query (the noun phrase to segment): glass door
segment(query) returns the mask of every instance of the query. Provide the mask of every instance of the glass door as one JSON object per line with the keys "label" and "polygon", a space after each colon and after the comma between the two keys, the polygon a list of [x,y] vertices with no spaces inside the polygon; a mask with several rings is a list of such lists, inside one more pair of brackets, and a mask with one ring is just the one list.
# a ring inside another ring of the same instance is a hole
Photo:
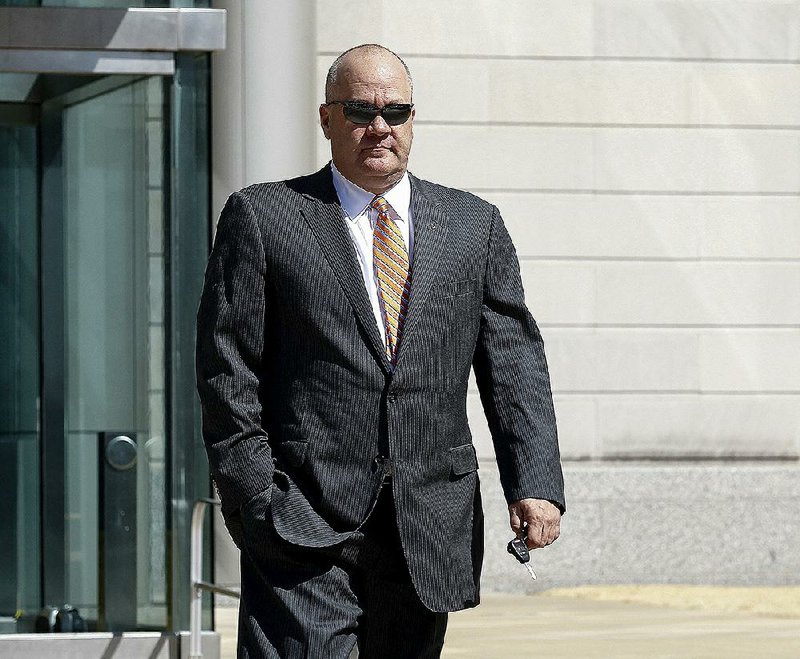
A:
{"label": "glass door", "polygon": [[[0,103],[0,424],[0,615],[32,619],[42,606],[72,604],[93,627],[116,629],[162,629],[168,626],[167,393],[166,231],[168,130],[165,126],[169,79],[116,77],[88,81],[63,78],[35,84],[60,91],[37,104]],[[121,467],[107,454],[109,438],[128,437],[133,459]],[[1,73],[0,92],[15,93],[32,80]],[[129,607],[126,616],[111,623],[102,606]]]}
{"label": "glass door", "polygon": [[[118,607],[133,602],[133,593],[110,591],[135,587],[136,608],[116,625],[163,628],[166,624],[166,560],[165,457],[166,453],[165,354],[164,87],[162,78],[146,78],[70,105],[61,110],[62,140],[64,300],[65,494],[67,513],[65,535],[67,600],[94,619],[98,618],[98,605],[104,597]],[[129,474],[119,474],[119,465],[110,463],[105,454],[109,437],[129,437],[135,457]],[[107,616],[100,615],[101,626],[114,627]]]}

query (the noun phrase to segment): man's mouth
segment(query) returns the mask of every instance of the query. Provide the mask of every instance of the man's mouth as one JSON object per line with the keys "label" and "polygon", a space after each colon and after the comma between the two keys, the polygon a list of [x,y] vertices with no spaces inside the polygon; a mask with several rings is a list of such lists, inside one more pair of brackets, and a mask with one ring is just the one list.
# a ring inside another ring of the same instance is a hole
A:
{"label": "man's mouth", "polygon": [[388,143],[378,142],[378,143],[363,146],[363,150],[392,150],[392,143]]}
{"label": "man's mouth", "polygon": [[363,153],[370,155],[380,155],[391,150],[390,147],[386,146],[378,145],[374,145],[376,146],[367,147],[362,150]]}

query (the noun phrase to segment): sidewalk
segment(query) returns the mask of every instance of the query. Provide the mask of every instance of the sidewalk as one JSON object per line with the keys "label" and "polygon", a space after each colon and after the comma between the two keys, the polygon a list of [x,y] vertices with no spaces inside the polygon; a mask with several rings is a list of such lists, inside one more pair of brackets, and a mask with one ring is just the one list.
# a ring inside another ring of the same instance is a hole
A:
{"label": "sidewalk", "polygon": [[[549,657],[635,659],[672,657],[699,659],[800,658],[800,589],[752,589],[753,596],[774,590],[776,602],[786,597],[798,599],[793,611],[781,607],[777,614],[795,617],[774,617],[746,612],[713,610],[715,595],[720,609],[730,608],[731,593],[722,588],[704,590],[704,597],[680,597],[689,606],[702,606],[703,610],[669,608],[641,602],[658,600],[660,593],[676,594],[676,587],[637,587],[638,595],[615,588],[563,589],[542,595],[524,596],[498,594],[486,595],[477,609],[451,614],[443,657],[476,659]],[[217,608],[217,629],[222,633],[223,659],[235,658],[236,609]]]}

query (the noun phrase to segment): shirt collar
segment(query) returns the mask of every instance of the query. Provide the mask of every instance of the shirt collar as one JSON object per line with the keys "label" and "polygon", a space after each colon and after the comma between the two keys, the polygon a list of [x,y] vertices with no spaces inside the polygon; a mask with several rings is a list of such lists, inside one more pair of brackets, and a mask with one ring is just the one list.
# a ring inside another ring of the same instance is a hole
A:
{"label": "shirt collar", "polygon": [[[347,217],[351,220],[355,220],[371,203],[375,195],[361,188],[344,177],[331,161],[333,184],[342,207]],[[407,221],[410,213],[411,191],[410,181],[406,171],[395,186],[382,195],[395,211],[400,221]]]}

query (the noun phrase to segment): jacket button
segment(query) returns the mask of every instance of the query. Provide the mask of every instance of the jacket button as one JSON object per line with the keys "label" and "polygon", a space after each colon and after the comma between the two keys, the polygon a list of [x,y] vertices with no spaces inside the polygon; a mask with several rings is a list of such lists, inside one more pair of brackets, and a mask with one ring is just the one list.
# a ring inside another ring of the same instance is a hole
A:
{"label": "jacket button", "polygon": [[386,460],[386,457],[383,455],[376,455],[373,460],[373,472],[377,472],[382,467]]}
{"label": "jacket button", "polygon": [[387,395],[387,402],[390,403],[394,403],[396,400],[396,395],[392,393],[391,393]]}

